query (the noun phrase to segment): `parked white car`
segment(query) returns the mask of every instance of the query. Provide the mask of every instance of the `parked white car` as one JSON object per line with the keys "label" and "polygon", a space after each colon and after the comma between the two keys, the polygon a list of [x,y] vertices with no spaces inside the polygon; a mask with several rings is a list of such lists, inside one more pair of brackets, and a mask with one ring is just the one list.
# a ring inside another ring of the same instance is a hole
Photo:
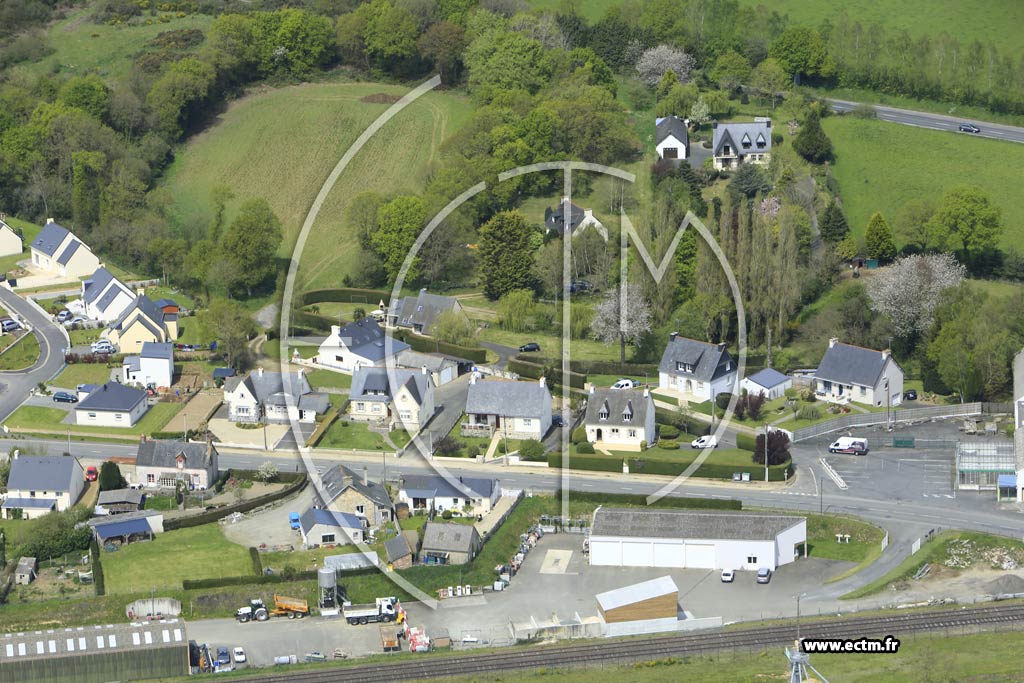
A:
{"label": "parked white car", "polygon": [[730,569],[724,569],[721,573],[721,582],[730,583],[734,581],[735,577],[734,571]]}
{"label": "parked white car", "polygon": [[717,438],[712,435],[707,435],[698,438],[691,442],[691,448],[695,449],[716,448],[718,445]]}
{"label": "parked white car", "polygon": [[614,389],[632,389],[636,387],[636,383],[631,379],[626,379],[624,378],[617,381],[612,387]]}

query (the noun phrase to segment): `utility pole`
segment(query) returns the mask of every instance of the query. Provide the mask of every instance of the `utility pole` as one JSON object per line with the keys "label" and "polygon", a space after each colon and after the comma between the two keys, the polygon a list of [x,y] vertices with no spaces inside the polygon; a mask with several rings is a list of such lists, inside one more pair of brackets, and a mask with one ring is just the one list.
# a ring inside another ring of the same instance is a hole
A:
{"label": "utility pole", "polygon": [[769,480],[769,473],[768,450],[768,425],[766,422],[764,425],[764,449],[765,471],[765,482],[767,483]]}

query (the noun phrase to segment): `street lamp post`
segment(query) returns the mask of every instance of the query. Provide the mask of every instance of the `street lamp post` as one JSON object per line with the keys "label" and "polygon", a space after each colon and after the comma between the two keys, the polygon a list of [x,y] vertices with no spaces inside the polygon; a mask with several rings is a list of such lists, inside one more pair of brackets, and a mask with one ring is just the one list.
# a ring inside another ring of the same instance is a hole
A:
{"label": "street lamp post", "polygon": [[797,620],[796,624],[797,632],[797,645],[798,649],[801,638],[800,637],[800,619],[801,615],[800,610],[800,599],[806,595],[806,593],[801,593],[796,596],[797,614]]}
{"label": "street lamp post", "polygon": [[768,425],[766,422],[764,425],[764,449],[765,471],[765,482],[767,483],[769,480],[768,443]]}

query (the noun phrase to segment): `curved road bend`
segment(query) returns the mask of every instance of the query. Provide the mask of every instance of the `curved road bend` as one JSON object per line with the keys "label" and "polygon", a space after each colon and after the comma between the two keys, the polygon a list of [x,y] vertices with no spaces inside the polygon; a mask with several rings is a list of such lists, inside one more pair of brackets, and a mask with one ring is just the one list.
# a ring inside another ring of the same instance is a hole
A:
{"label": "curved road bend", "polygon": [[[905,125],[957,133],[960,123],[972,123],[980,128],[981,132],[977,134],[963,134],[1000,140],[1024,143],[1024,127],[1020,127],[983,121],[974,119],[902,109],[880,105],[867,104],[875,110],[877,119]],[[848,112],[866,104],[857,102],[827,98],[827,100],[836,112]]]}
{"label": "curved road bend", "polygon": [[0,305],[30,325],[40,345],[40,358],[28,369],[0,373],[0,423],[19,407],[28,396],[30,391],[40,383],[49,381],[61,370],[64,364],[63,350],[67,347],[68,342],[64,332],[51,318],[30,302],[5,288],[0,287]]}

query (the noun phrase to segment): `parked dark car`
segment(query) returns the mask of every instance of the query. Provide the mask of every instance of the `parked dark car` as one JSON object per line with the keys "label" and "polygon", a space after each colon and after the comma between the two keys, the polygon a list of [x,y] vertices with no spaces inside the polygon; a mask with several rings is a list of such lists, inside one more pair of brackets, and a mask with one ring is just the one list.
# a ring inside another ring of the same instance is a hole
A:
{"label": "parked dark car", "polygon": [[564,427],[564,421],[561,415],[555,414],[552,417],[552,425],[555,427]]}
{"label": "parked dark car", "polygon": [[522,345],[519,349],[520,352],[539,352],[541,349],[539,344],[534,342],[533,342]]}
{"label": "parked dark car", "polygon": [[904,392],[904,399],[910,401],[917,400],[918,396],[916,390],[911,389]]}
{"label": "parked dark car", "polygon": [[573,281],[570,285],[570,293],[578,293],[591,291],[593,288],[589,282],[585,281]]}
{"label": "parked dark car", "polygon": [[958,128],[959,131],[973,134],[977,134],[981,132],[981,129],[977,126],[973,124],[969,123],[961,123]]}
{"label": "parked dark car", "polygon": [[73,317],[73,313],[66,309],[61,311],[57,315],[57,321],[62,323],[68,320]]}
{"label": "parked dark car", "polygon": [[217,647],[217,662],[221,665],[229,665],[231,662],[231,656],[229,651],[227,647]]}
{"label": "parked dark car", "polygon": [[78,397],[68,392],[60,391],[55,393],[54,393],[52,398],[54,402],[73,403],[78,403]]}

